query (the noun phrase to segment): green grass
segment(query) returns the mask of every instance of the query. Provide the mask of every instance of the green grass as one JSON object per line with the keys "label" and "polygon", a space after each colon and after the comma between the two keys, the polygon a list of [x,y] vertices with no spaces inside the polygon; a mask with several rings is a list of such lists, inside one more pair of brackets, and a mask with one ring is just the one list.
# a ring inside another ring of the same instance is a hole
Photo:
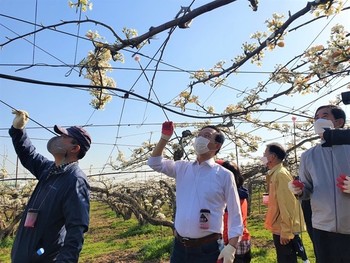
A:
{"label": "green grass", "polygon": [[[171,229],[164,227],[158,227],[147,224],[142,226],[138,225],[137,219],[133,219],[125,221],[121,218],[117,218],[114,212],[109,209],[106,205],[92,201],[91,206],[91,218],[89,231],[86,234],[83,249],[81,253],[79,262],[88,263],[137,262],[169,262],[173,239]],[[264,213],[266,208],[262,207],[256,208],[254,204],[254,210],[248,220],[248,227],[252,237],[252,263],[267,263],[276,262],[276,258],[275,251],[272,240],[272,234],[264,228]],[[0,263],[10,263],[10,252],[13,240],[8,239],[0,243]],[[315,261],[311,242],[306,232],[301,236],[311,263]]]}
{"label": "green grass", "polygon": [[144,245],[140,251],[140,259],[144,261],[144,260],[148,260],[159,259],[165,260],[170,258],[171,248],[172,250],[173,238],[170,236],[162,240],[153,240],[149,242],[150,243]]}
{"label": "green grass", "polygon": [[[248,228],[250,232],[251,236],[252,248],[252,263],[267,263],[276,262],[276,255],[275,250],[272,239],[272,235],[270,231],[266,230],[264,227],[264,218],[263,214],[258,216],[250,217],[248,220]],[[313,251],[313,247],[310,239],[307,233],[303,232],[301,236],[303,242],[309,259],[311,263],[315,263],[315,257]],[[298,262],[302,262],[302,260],[298,258]]]}
{"label": "green grass", "polygon": [[13,239],[9,238],[8,238],[0,242],[0,262],[10,262],[10,258],[11,248],[13,243]]}

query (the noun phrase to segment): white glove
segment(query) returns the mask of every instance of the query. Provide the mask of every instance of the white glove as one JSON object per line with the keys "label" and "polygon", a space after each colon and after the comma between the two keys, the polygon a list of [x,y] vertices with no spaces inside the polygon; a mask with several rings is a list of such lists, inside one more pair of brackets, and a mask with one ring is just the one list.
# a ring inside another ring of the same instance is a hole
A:
{"label": "white glove", "polygon": [[293,181],[288,182],[288,187],[290,190],[294,195],[298,195],[298,196],[302,194],[303,189],[304,185],[303,183],[297,180],[293,180]]}
{"label": "white glove", "polygon": [[233,263],[235,256],[236,248],[229,244],[222,249],[218,258],[218,260],[222,259],[223,257],[223,263]]}
{"label": "white glove", "polygon": [[12,113],[16,115],[13,121],[13,127],[17,129],[23,129],[27,123],[29,119],[29,115],[28,112],[21,110],[13,110]]}

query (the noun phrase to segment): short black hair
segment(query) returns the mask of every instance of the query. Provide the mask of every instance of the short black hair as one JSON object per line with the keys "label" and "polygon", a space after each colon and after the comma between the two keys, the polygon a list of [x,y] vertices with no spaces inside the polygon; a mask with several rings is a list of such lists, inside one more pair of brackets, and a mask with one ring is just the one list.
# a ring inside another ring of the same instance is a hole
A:
{"label": "short black hair", "polygon": [[235,178],[235,180],[237,188],[241,188],[239,187],[243,186],[244,181],[244,177],[242,176],[239,168],[235,163],[227,161],[224,161],[222,164],[222,166],[232,172]]}
{"label": "short black hair", "polygon": [[223,133],[220,129],[215,126],[211,125],[209,125],[202,127],[200,130],[200,131],[204,129],[209,128],[214,129],[217,133],[216,137],[215,138],[215,142],[222,144],[224,143],[225,139],[225,137]]}
{"label": "short black hair", "polygon": [[286,156],[286,152],[282,145],[278,143],[271,143],[266,146],[269,152],[275,154],[279,160],[283,161]]}
{"label": "short black hair", "polygon": [[[215,126],[211,125],[209,125],[202,127],[200,130],[200,131],[204,129],[209,128],[214,129],[217,133],[214,140],[218,143],[223,144],[225,140],[225,137],[223,133],[220,129]],[[220,146],[220,149],[219,149],[214,153],[217,154],[221,148]]]}
{"label": "short black hair", "polygon": [[85,156],[86,152],[87,151],[83,150],[78,141],[74,138],[72,138],[71,143],[74,145],[78,145],[80,146],[80,150],[78,154],[77,153],[77,158],[80,159],[81,159]]}
{"label": "short black hair", "polygon": [[345,120],[341,128],[344,127],[346,119],[346,114],[343,109],[336,105],[331,105],[331,104],[329,105],[325,105],[321,106],[316,110],[315,115],[316,117],[317,112],[322,109],[327,108],[331,109],[331,112],[334,117],[336,120],[341,119]]}

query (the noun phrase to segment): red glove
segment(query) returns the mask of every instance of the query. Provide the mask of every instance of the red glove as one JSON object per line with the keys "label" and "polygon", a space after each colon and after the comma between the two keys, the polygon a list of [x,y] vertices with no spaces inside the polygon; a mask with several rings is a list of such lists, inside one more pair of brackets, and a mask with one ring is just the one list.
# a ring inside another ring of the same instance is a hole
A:
{"label": "red glove", "polygon": [[288,182],[288,187],[294,195],[301,195],[304,187],[304,183],[302,182],[298,179],[294,179],[293,181]]}
{"label": "red glove", "polygon": [[340,175],[337,179],[337,186],[342,192],[346,193],[350,193],[350,177],[344,174],[340,174]]}
{"label": "red glove", "polygon": [[172,121],[167,121],[162,124],[162,131],[161,138],[167,141],[170,139],[174,131],[174,125]]}
{"label": "red glove", "polygon": [[304,187],[304,183],[299,180],[300,179],[296,179],[292,181],[293,185],[296,187],[301,188],[302,191]]}

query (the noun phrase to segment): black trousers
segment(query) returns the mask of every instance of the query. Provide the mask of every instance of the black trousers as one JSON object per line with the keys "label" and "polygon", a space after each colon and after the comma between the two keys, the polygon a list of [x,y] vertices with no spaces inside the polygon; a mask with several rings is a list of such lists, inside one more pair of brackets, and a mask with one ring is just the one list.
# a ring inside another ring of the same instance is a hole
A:
{"label": "black trousers", "polygon": [[312,218],[312,212],[311,207],[310,200],[302,200],[301,202],[301,206],[303,211],[305,223],[307,228],[307,231],[312,242],[313,242],[313,235]]}
{"label": "black trousers", "polygon": [[251,251],[250,249],[247,253],[238,255],[236,254],[235,256],[234,263],[250,263],[251,261],[252,256],[251,255]]}
{"label": "black trousers", "polygon": [[297,263],[297,255],[294,249],[292,241],[285,245],[280,244],[280,235],[273,234],[273,239],[276,250],[277,258],[277,262],[280,263]]}
{"label": "black trousers", "polygon": [[193,248],[189,247],[185,247],[182,243],[175,238],[174,241],[173,252],[171,256],[170,262],[173,263],[216,263],[220,252],[218,242],[215,240],[212,242]]}
{"label": "black trousers", "polygon": [[350,234],[344,234],[322,231],[323,230],[313,229],[313,237],[316,254],[316,263],[328,263],[330,262],[335,263],[350,263]]}

